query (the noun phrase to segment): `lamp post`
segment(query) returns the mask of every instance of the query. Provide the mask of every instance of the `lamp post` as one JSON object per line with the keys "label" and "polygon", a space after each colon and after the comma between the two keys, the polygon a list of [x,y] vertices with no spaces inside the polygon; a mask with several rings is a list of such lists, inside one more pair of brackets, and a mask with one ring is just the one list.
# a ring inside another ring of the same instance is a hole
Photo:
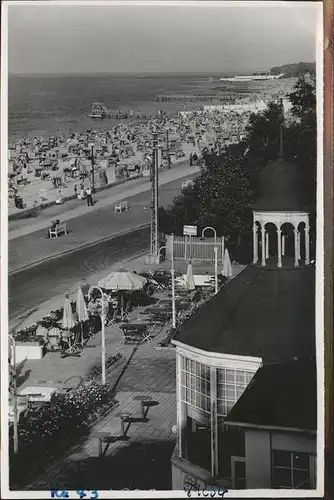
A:
{"label": "lamp post", "polygon": [[217,233],[215,229],[216,228],[214,228],[210,226],[208,226],[203,229],[201,237],[204,238],[205,231],[208,230],[212,230],[214,233],[215,244],[216,244],[217,238]]}
{"label": "lamp post", "polygon": [[100,292],[102,301],[101,317],[101,321],[102,325],[101,324],[102,341],[101,347],[102,369],[102,385],[105,385],[106,381],[106,362],[105,357],[106,359],[105,337],[105,309],[104,296],[103,292],[101,288],[97,286],[93,286],[89,289],[88,294],[88,298],[90,298],[92,293],[93,289],[96,289]]}
{"label": "lamp post", "polygon": [[13,426],[14,430],[13,434],[14,448],[14,453],[18,453],[18,419],[17,396],[17,391],[16,368],[15,369],[16,362],[16,351],[15,340],[13,336],[9,334],[8,335],[12,342],[12,355],[13,377],[13,388],[12,392],[13,398]]}
{"label": "lamp post", "polygon": [[218,247],[216,246],[214,247],[215,263],[215,294],[219,293],[218,292]]}
{"label": "lamp post", "polygon": [[[171,260],[172,266],[171,270],[172,286],[172,326],[174,330],[176,327],[176,314],[175,293],[175,279],[174,258],[174,252],[173,245],[174,241],[174,236],[172,233],[171,238],[172,247]],[[163,246],[158,249],[158,255],[160,258],[160,253],[162,249],[167,249],[166,245]]]}
{"label": "lamp post", "polygon": [[94,144],[92,143],[90,143],[91,153],[91,167],[92,185],[92,190],[94,194],[95,192],[95,171],[94,154]]}

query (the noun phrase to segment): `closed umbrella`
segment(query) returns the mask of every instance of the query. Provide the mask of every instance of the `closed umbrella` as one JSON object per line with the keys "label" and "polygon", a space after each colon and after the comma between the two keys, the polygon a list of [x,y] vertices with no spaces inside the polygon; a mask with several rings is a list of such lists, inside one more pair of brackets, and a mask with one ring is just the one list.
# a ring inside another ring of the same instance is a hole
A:
{"label": "closed umbrella", "polygon": [[71,304],[69,296],[68,292],[67,294],[66,292],[65,297],[64,306],[62,323],[62,327],[65,329],[70,329],[74,327],[75,325],[75,321],[73,316]]}
{"label": "closed umbrella", "polygon": [[78,290],[77,298],[76,303],[76,310],[81,329],[81,343],[83,346],[83,328],[82,326],[83,322],[87,321],[89,318],[84,298],[83,292],[81,287],[79,287]]}
{"label": "closed umbrella", "polygon": [[[142,290],[147,282],[146,278],[136,274],[128,271],[121,267],[120,269],[111,273],[106,277],[101,279],[98,283],[98,286],[107,290],[118,291],[131,291]],[[122,320],[124,315],[123,308],[123,296],[121,293],[121,310]]]}
{"label": "closed umbrella", "polygon": [[227,248],[225,248],[224,258],[223,265],[222,275],[228,278],[233,276],[233,272],[231,263],[229,253]]}
{"label": "closed umbrella", "polygon": [[192,265],[191,260],[189,260],[187,269],[186,278],[186,288],[189,290],[194,290],[195,288],[195,284],[193,274]]}

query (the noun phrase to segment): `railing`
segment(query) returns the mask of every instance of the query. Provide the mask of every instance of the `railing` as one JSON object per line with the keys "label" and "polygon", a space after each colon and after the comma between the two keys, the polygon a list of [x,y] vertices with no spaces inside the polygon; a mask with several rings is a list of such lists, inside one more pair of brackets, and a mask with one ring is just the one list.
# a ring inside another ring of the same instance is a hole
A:
{"label": "railing", "polygon": [[[222,263],[224,256],[224,237],[217,237],[216,243],[214,238],[208,238],[202,239],[198,237],[180,236],[174,236],[174,261],[179,260],[186,260],[190,259],[194,262],[201,263],[215,263],[215,258],[214,247],[218,246],[218,263]],[[172,249],[172,239],[170,235],[166,235],[166,259],[171,261]]]}

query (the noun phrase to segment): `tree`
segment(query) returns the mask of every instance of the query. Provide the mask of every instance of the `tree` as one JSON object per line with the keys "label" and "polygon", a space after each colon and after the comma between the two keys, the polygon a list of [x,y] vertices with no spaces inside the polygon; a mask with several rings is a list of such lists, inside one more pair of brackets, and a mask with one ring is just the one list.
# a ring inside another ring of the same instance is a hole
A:
{"label": "tree", "polygon": [[282,109],[280,103],[270,102],[267,107],[262,113],[256,114],[253,113],[250,117],[249,122],[246,128],[246,135],[245,142],[247,145],[248,151],[247,156],[249,161],[257,165],[255,166],[261,167],[268,164],[269,161],[277,157],[279,151],[280,137],[280,127],[282,119]]}
{"label": "tree", "polygon": [[[258,179],[260,170],[279,155],[280,143],[280,128],[282,124],[282,104],[273,102],[261,113],[251,115],[246,130],[246,137],[238,144],[225,147],[220,155],[203,153],[204,163],[200,176],[196,178],[192,186],[184,189],[167,210],[159,209],[160,230],[169,233],[182,234],[182,225],[187,224],[196,224],[201,231],[207,225],[215,227],[218,233],[231,236],[231,240],[242,242],[243,246],[252,239],[252,213],[250,205],[259,196]],[[312,80],[308,81],[304,78],[300,78],[289,98],[292,104],[292,112],[297,122],[284,127],[284,155],[287,160],[299,164],[303,171],[306,190],[311,199],[315,201],[316,157],[316,132],[315,89]]]}
{"label": "tree", "polygon": [[301,122],[312,122],[316,121],[316,83],[314,78],[309,78],[307,79],[303,76],[298,79],[296,83],[293,92],[287,95],[292,105],[292,112],[295,117],[299,118]]}
{"label": "tree", "polygon": [[289,156],[293,161],[299,165],[303,176],[303,189],[309,202],[311,216],[313,220],[311,225],[314,226],[315,221],[316,199],[317,163],[317,126],[316,103],[316,85],[314,79],[306,79],[302,76],[298,80],[292,93],[289,94],[289,98],[292,105],[292,112],[297,120],[289,127],[287,139],[287,148]]}

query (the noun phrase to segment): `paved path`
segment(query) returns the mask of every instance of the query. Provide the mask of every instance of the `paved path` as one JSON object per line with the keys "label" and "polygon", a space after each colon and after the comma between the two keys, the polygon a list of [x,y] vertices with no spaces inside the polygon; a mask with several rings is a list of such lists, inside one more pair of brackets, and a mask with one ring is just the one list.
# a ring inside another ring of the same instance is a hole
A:
{"label": "paved path", "polygon": [[[128,362],[121,367],[108,373],[107,382],[113,385],[121,377],[118,383],[116,398],[120,404],[93,427],[90,434],[66,456],[52,465],[48,471],[30,485],[28,489],[41,490],[48,490],[55,487],[59,489],[97,489],[101,490],[130,488],[135,489],[172,489],[170,460],[176,440],[172,430],[176,418],[175,351],[171,349],[157,350],[153,346],[164,337],[162,331],[153,343],[144,343],[137,348],[122,345],[120,333],[109,330],[107,349],[114,352],[121,348]],[[111,444],[104,458],[97,458],[97,440],[91,435],[98,431],[108,432],[115,437],[120,437],[120,420],[117,413],[124,410],[131,411],[133,417],[140,418],[140,403],[133,398],[143,394],[151,397],[155,405],[150,408],[145,422],[141,421],[132,422],[127,434],[129,439]]]}
{"label": "paved path", "polygon": [[[81,247],[87,243],[91,244],[103,238],[110,237],[118,233],[150,222],[149,197],[149,184],[145,179],[140,179],[140,183],[133,187],[120,192],[120,185],[114,195],[111,189],[106,197],[98,200],[94,207],[81,206],[63,213],[56,213],[56,208],[48,210],[48,218],[45,217],[32,225],[29,221],[14,221],[21,223],[21,227],[10,232],[9,239],[8,267],[10,272],[34,263],[39,260],[54,256],[66,251]],[[191,167],[175,171],[168,171],[161,180],[159,194],[159,205],[163,206],[172,203],[173,199],[181,191],[181,184],[180,179],[185,176],[192,179],[198,172]],[[69,232],[67,236],[63,235],[57,239],[45,239],[50,220],[56,216],[67,221]],[[130,210],[120,214],[114,212],[114,203],[121,199],[128,200]]]}

